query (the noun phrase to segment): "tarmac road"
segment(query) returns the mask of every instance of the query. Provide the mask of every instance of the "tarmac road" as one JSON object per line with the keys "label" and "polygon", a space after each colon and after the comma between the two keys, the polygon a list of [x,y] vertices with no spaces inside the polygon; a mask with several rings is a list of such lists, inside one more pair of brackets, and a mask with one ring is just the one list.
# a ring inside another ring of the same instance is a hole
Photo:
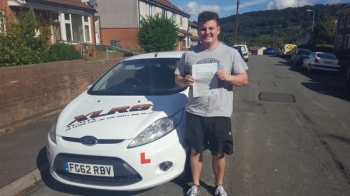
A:
{"label": "tarmac road", "polygon": [[[345,79],[339,76],[323,72],[309,73],[301,70],[299,66],[288,64],[286,59],[272,56],[250,56],[248,65],[249,85],[234,89],[234,111],[232,116],[234,144],[234,155],[227,157],[227,165],[224,185],[229,195],[247,196],[254,195],[262,196],[266,195],[273,196],[285,195],[296,196],[310,195],[325,196],[344,196],[350,194],[350,155],[350,103],[350,95],[345,86]],[[0,185],[3,187],[36,168],[45,165],[45,154],[43,150],[49,125],[55,118],[54,114],[31,124],[17,131],[0,136],[0,158],[7,161],[0,163],[2,173],[13,181],[1,178]],[[46,175],[43,179],[19,195],[35,196],[92,195],[137,195],[141,196],[156,195],[182,195],[191,185],[177,180],[172,181],[151,189],[135,192],[119,192],[85,189],[61,184]],[[213,195],[214,189],[214,177],[211,170],[211,158],[208,151],[204,155],[204,166],[201,179],[201,196]],[[45,174],[45,167],[40,173]],[[5,174],[2,168],[6,168]]]}

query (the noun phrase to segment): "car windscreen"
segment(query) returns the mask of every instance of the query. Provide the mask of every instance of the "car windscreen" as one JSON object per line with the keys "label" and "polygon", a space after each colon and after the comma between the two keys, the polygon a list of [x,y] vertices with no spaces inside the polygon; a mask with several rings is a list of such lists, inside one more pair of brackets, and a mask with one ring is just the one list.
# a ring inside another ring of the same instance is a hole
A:
{"label": "car windscreen", "polygon": [[174,72],[181,58],[151,58],[147,59],[128,60],[119,63],[112,68],[106,73],[89,89],[88,93],[94,95],[163,95],[174,94],[184,90],[184,89],[177,85],[174,78]]}
{"label": "car windscreen", "polygon": [[241,46],[241,50],[242,52],[246,52],[245,47],[243,46]]}
{"label": "car windscreen", "polygon": [[335,55],[328,53],[317,53],[317,57],[327,59],[337,59]]}

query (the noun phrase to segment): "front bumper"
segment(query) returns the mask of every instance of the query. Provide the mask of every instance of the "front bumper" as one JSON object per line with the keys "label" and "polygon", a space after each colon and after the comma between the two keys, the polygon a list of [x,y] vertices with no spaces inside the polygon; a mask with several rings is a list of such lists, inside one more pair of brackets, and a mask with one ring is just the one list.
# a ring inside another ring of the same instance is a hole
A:
{"label": "front bumper", "polygon": [[[170,181],[180,175],[184,169],[186,158],[186,146],[184,140],[184,125],[180,124],[177,128],[167,135],[153,142],[138,147],[127,149],[132,140],[125,140],[122,142],[114,144],[98,144],[94,146],[86,146],[76,142],[66,141],[61,137],[57,137],[57,145],[53,143],[48,135],[47,151],[51,175],[57,180],[65,184],[81,187],[97,189],[109,190],[132,191],[150,188]],[[114,173],[114,177],[99,177],[68,173],[64,171],[63,162],[68,162],[66,161],[86,164],[113,165]],[[169,170],[163,171],[158,167],[164,161],[170,161],[174,164]],[[141,159],[146,159],[149,161],[143,162]]]}

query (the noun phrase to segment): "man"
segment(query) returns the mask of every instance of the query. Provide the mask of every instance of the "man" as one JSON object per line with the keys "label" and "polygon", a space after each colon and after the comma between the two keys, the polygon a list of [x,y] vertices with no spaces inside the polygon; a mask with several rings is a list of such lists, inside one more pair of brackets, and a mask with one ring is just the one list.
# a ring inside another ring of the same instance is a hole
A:
{"label": "man", "polygon": [[[190,87],[188,101],[186,107],[186,134],[185,138],[191,149],[190,163],[192,171],[193,185],[187,193],[188,196],[195,196],[199,194],[200,176],[202,165],[202,152],[206,149],[210,149],[212,156],[212,168],[214,173],[216,190],[215,191],[215,196],[226,196],[227,194],[223,187],[223,183],[225,168],[225,154],[230,155],[233,153],[233,140],[231,130],[231,118],[233,103],[233,85],[238,86],[245,86],[248,82],[248,77],[246,71],[248,68],[236,50],[223,44],[217,39],[220,32],[220,27],[218,23],[218,16],[215,12],[205,11],[198,15],[198,27],[197,31],[201,41],[199,45],[193,47],[188,51],[184,53],[178,67],[175,72],[175,82],[182,87]],[[195,83],[195,79],[192,75],[192,65],[197,64],[207,64],[210,63],[217,63],[218,70],[214,76],[218,81],[217,96],[210,96],[194,97],[192,85]]]}

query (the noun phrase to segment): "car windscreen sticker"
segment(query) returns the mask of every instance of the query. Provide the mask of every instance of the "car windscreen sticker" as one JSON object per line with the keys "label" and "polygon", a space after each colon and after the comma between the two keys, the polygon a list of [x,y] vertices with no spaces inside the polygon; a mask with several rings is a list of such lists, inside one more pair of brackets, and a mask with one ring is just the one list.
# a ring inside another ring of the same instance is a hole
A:
{"label": "car windscreen sticker", "polygon": [[[75,120],[74,120],[65,127],[67,127],[66,131],[88,124],[116,118],[128,117],[135,116],[150,114],[154,113],[153,112],[152,110],[148,110],[154,105],[150,104],[137,104],[139,105],[129,106],[124,106],[111,108],[108,113],[103,113],[102,114],[103,110],[94,111],[87,114],[86,115],[82,114],[74,117]],[[118,112],[117,114],[115,113]]]}

